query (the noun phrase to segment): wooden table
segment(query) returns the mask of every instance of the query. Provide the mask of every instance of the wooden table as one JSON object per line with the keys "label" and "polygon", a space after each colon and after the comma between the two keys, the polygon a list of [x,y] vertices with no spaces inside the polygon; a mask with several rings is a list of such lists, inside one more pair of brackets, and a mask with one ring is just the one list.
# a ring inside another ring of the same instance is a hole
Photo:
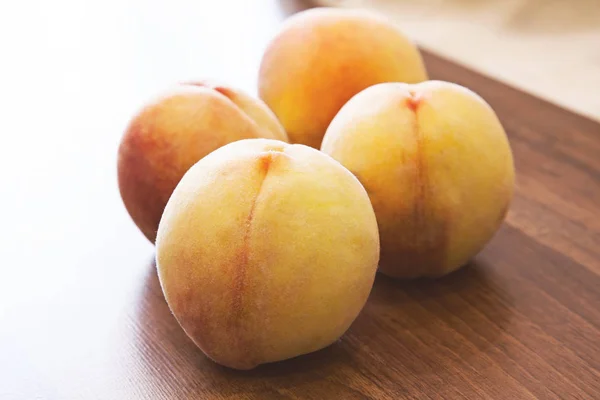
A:
{"label": "wooden table", "polygon": [[[117,142],[129,116],[153,91],[187,76],[190,71],[227,78],[250,88],[261,50],[287,10],[271,2],[248,5],[234,12],[228,2],[218,2],[210,15],[196,2],[177,3],[181,8],[158,4],[107,2],[68,9],[60,1],[30,16],[30,26],[12,25],[21,45],[9,48],[8,75],[2,75],[3,93],[12,105],[3,115],[0,163],[3,221],[0,237],[0,399],[223,399],[312,398],[316,399],[483,398],[600,399],[600,125],[427,53],[425,57],[432,77],[461,83],[480,93],[496,109],[510,136],[518,174],[516,195],[506,223],[494,239],[467,267],[441,280],[399,282],[378,275],[372,294],[363,312],[339,342],[317,353],[243,372],[220,367],[205,358],[180,329],[164,301],[155,273],[153,249],[131,223],[118,196],[115,171]],[[214,43],[225,16],[232,35]],[[50,18],[59,18],[37,35],[26,32]],[[111,31],[103,28],[109,19],[118,24]],[[28,43],[33,51],[20,51]],[[232,50],[220,49],[223,42]]]}

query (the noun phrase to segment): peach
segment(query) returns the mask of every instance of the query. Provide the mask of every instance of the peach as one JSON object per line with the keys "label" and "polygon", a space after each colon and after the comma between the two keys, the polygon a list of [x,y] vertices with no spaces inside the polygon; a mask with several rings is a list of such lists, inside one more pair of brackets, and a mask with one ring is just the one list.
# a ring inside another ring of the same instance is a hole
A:
{"label": "peach", "polygon": [[168,305],[185,332],[208,357],[225,366],[240,369],[250,369],[260,364],[286,359],[321,349],[335,341],[346,331],[362,308],[370,292],[378,264],[379,246],[376,218],[367,194],[357,179],[346,169],[327,155],[304,145],[290,145],[277,140],[249,139],[227,145],[206,156],[187,172],[170,198],[159,226],[156,244],[158,274]]}
{"label": "peach", "polygon": [[441,276],[457,269],[482,249],[498,229],[506,214],[513,194],[514,174],[512,154],[507,137],[500,122],[491,107],[475,93],[461,86],[445,82],[431,81],[413,85],[394,83],[376,85],[358,94],[345,105],[331,123],[323,140],[322,150],[340,162],[357,176],[369,194],[378,220],[381,243],[380,271],[390,276],[404,278]]}
{"label": "peach", "polygon": [[143,107],[134,117],[127,128],[120,145],[118,155],[118,178],[121,197],[133,221],[150,241],[154,242],[161,215],[172,192],[184,173],[196,162],[214,150],[233,141],[249,138],[264,138],[287,140],[286,133],[274,115],[263,102],[234,89],[206,82],[193,84],[182,84]]}
{"label": "peach", "polygon": [[269,45],[263,57],[259,74],[259,95],[274,112],[282,123],[288,134],[292,143],[302,143],[318,149],[328,125],[339,110],[351,97],[367,87],[384,82],[401,82],[414,83],[426,80],[427,75],[420,53],[413,43],[391,22],[380,15],[364,11],[326,8],[318,8],[299,13],[289,19]]}

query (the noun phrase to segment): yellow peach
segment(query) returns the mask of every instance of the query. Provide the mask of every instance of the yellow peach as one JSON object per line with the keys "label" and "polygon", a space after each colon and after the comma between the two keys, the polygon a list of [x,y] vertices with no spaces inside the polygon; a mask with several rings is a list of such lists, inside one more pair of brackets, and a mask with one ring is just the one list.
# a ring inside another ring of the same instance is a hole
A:
{"label": "yellow peach", "polygon": [[345,332],[363,307],[371,289],[378,264],[379,246],[376,218],[367,194],[357,179],[346,169],[327,155],[303,145],[290,145],[276,140],[248,139],[227,145],[205,157],[188,171],[176,188],[167,205],[159,227],[157,239],[157,268],[162,288],[170,308],[185,332],[208,357],[225,366],[248,370],[260,364],[286,359],[318,350],[331,344]]}
{"label": "yellow peach", "polygon": [[380,15],[364,11],[344,9],[318,8],[299,13],[289,19],[269,45],[263,57],[259,74],[259,95],[278,117],[286,130],[292,143],[300,143],[319,148],[324,134],[333,117],[351,97],[367,87],[384,82],[403,82],[414,83],[426,80],[427,75],[420,53],[413,43],[391,22]]}
{"label": "yellow peach", "polygon": [[380,271],[390,276],[404,278],[426,276],[437,277],[456,270],[482,249],[498,229],[508,210],[514,187],[514,171],[512,155],[507,137],[495,113],[485,101],[473,92],[458,85],[445,82],[430,81],[413,85],[394,83],[376,85],[358,94],[344,106],[332,122],[323,141],[322,150],[340,162],[357,176],[369,194],[378,220],[381,243]]}
{"label": "yellow peach", "polygon": [[121,196],[126,207],[133,220],[146,237],[153,243],[163,210],[173,190],[186,171],[196,162],[217,148],[237,140],[249,138],[264,138],[287,140],[287,135],[274,115],[263,102],[234,89],[205,82],[194,84],[182,84],[148,104],[136,114],[128,126],[120,144],[118,156],[118,177]]}

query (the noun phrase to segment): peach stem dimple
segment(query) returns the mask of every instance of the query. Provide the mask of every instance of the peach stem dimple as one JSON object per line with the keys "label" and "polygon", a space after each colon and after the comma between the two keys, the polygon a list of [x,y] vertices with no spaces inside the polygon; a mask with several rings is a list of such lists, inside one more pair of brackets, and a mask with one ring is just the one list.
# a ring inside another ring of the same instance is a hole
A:
{"label": "peach stem dimple", "polygon": [[423,99],[421,95],[422,94],[417,94],[413,91],[409,91],[409,97],[406,98],[406,106],[414,112],[416,112]]}

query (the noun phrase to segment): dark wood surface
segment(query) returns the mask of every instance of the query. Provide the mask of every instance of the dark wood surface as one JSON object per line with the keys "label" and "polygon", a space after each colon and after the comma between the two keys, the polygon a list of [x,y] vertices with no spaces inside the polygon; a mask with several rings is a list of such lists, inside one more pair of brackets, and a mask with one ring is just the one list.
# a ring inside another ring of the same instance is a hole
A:
{"label": "dark wood surface", "polygon": [[[299,6],[266,2],[233,12],[230,4],[217,2],[209,15],[199,3],[183,2],[180,9],[134,2],[140,9],[112,2],[76,8],[73,21],[59,3],[33,14],[23,9],[30,22],[23,28],[13,24],[22,46],[29,44],[37,51],[24,53],[14,46],[2,80],[13,108],[3,114],[1,157],[3,229],[0,234],[0,398],[5,399],[279,399],[390,399],[409,398],[528,399],[600,399],[600,125],[428,53],[424,54],[431,77],[460,83],[480,93],[497,111],[510,137],[517,169],[517,190],[507,221],[489,245],[463,269],[442,279],[398,282],[379,275],[365,309],[340,341],[319,352],[244,372],[227,369],[207,360],[180,329],[164,301],[155,271],[153,249],[129,219],[118,195],[115,172],[117,143],[129,116],[149,95],[169,83],[204,76],[223,78],[251,91],[262,48],[285,14]],[[36,24],[44,24],[49,12],[61,24],[42,26],[41,37],[26,33]],[[215,39],[227,19],[228,37]],[[108,20],[117,24],[113,31],[105,28]]]}

